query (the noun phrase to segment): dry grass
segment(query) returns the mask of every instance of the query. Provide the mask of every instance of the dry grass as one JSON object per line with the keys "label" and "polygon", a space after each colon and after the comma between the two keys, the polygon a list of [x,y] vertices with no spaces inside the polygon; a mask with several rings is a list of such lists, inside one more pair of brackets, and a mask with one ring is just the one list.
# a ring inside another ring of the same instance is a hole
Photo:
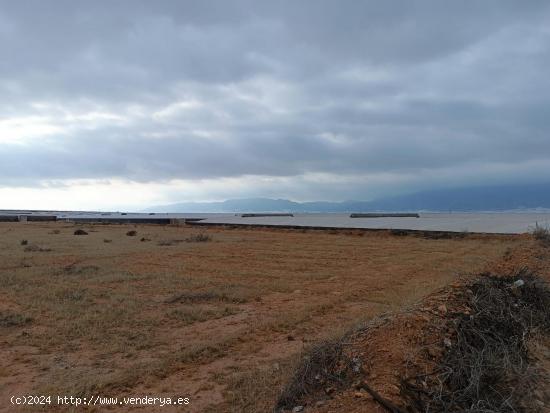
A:
{"label": "dry grass", "polygon": [[25,316],[21,314],[9,312],[0,312],[0,327],[12,327],[23,326],[31,322],[33,320],[29,317]]}
{"label": "dry grass", "polygon": [[182,242],[185,242],[185,240],[177,239],[172,239],[170,240],[162,240],[158,241],[157,245],[162,246],[171,246],[176,245]]}
{"label": "dry grass", "polygon": [[24,249],[25,252],[50,252],[51,250],[50,248],[41,246],[34,244],[28,244],[30,245],[24,244],[25,245],[26,245]]}
{"label": "dry grass", "polygon": [[217,302],[241,304],[245,303],[253,299],[259,299],[260,297],[256,291],[248,289],[242,285],[229,284],[216,287],[206,291],[186,292],[173,295],[166,300],[168,304],[177,302],[188,303],[194,303]]}
{"label": "dry grass", "polygon": [[550,228],[542,226],[539,226],[538,223],[537,223],[532,231],[533,236],[544,245],[546,246],[550,246]]}
{"label": "dry grass", "polygon": [[194,234],[190,236],[185,239],[186,242],[207,242],[212,241],[212,236],[204,233],[200,233],[198,234]]}
{"label": "dry grass", "polygon": [[228,306],[221,308],[216,308],[212,309],[208,308],[193,306],[184,306],[186,307],[176,308],[166,313],[169,318],[182,322],[185,326],[193,323],[216,319],[236,314],[239,312],[237,308]]}
{"label": "dry grass", "polygon": [[[241,411],[262,411],[262,406],[271,405],[288,373],[282,366],[297,356],[308,343],[327,336],[332,330],[352,326],[361,317],[370,317],[415,301],[454,279],[453,274],[478,270],[516,244],[526,241],[500,237],[430,240],[419,237],[393,237],[386,234],[349,235],[312,232],[208,228],[202,232],[183,226],[136,226],[136,231],[150,243],[126,235],[129,228],[123,225],[78,226],[62,223],[1,223],[0,228],[0,313],[3,317],[0,371],[18,372],[0,377],[0,399],[7,394],[38,392],[78,394],[99,390],[108,394],[193,394],[192,411]],[[32,245],[47,245],[51,252],[25,251],[19,244],[21,239],[32,240]],[[274,382],[268,376],[274,362],[281,363]],[[84,231],[89,235],[74,237],[75,230]]]}
{"label": "dry grass", "polygon": [[[263,413],[273,411],[273,405],[272,401],[278,397],[283,388],[288,377],[292,375],[298,362],[296,356],[283,359],[274,360],[271,364],[266,366],[253,368],[247,371],[233,373],[226,379],[222,381],[223,385],[227,381],[227,387],[225,394],[227,401],[228,410],[232,412]],[[211,413],[217,412],[216,408],[211,408]]]}
{"label": "dry grass", "polygon": [[198,243],[213,241],[213,237],[210,235],[202,233],[197,234],[193,234],[189,236],[184,239],[178,239],[160,240],[158,243],[159,246],[171,246],[179,244],[184,242],[193,243],[197,242]]}

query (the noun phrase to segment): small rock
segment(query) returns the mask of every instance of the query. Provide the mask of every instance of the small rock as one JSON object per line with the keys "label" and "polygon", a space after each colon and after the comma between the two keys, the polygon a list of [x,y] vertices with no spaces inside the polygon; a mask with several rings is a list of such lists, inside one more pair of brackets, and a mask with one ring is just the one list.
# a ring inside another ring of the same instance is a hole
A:
{"label": "small rock", "polygon": [[452,343],[450,339],[448,338],[444,338],[443,342],[445,346],[445,347],[449,348],[452,347]]}
{"label": "small rock", "polygon": [[518,288],[522,287],[525,283],[522,279],[519,279],[512,284],[512,285],[514,288]]}
{"label": "small rock", "polygon": [[358,357],[354,357],[352,360],[352,366],[353,372],[358,373],[360,372],[362,367],[362,363],[360,359]]}
{"label": "small rock", "polygon": [[446,314],[447,312],[447,306],[446,308],[445,304],[440,304],[442,305],[438,306],[438,311],[443,314]]}
{"label": "small rock", "polygon": [[318,400],[320,401],[317,401],[315,405],[316,407],[320,407],[324,405],[325,403],[326,402],[322,400]]}
{"label": "small rock", "polygon": [[325,388],[325,393],[328,394],[332,394],[335,390],[335,388],[333,387],[329,387]]}
{"label": "small rock", "polygon": [[287,338],[288,341],[294,341],[295,339],[292,335],[288,335]]}
{"label": "small rock", "polygon": [[300,405],[299,406],[295,406],[292,410],[293,413],[298,413],[303,411],[304,410],[304,406]]}

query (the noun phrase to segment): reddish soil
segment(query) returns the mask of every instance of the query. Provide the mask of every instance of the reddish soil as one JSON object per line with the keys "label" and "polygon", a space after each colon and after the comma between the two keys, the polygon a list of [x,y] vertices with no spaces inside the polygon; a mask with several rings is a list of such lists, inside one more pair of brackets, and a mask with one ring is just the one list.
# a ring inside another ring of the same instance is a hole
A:
{"label": "reddish soil", "polygon": [[[544,265],[533,257],[533,242],[529,236],[470,236],[454,239],[427,239],[417,236],[395,236],[388,233],[340,232],[210,228],[203,230],[185,226],[115,225],[82,225],[89,235],[75,237],[74,230],[81,227],[62,223],[0,223],[0,318],[0,351],[0,411],[19,411],[8,403],[11,395],[37,394],[120,397],[126,395],[179,396],[191,398],[186,407],[94,407],[90,411],[268,412],[293,371],[301,353],[311,343],[341,334],[357,324],[389,312],[404,311],[435,292],[469,274],[494,269],[511,269],[525,262],[531,265]],[[407,359],[414,356],[409,343],[418,336],[425,314],[406,313],[367,347],[370,362],[384,367],[376,371],[372,383],[385,395],[392,396],[394,382],[390,378]],[[213,237],[211,242],[185,242],[188,237],[202,231]],[[331,403],[356,403],[355,394],[336,396]],[[27,250],[19,242],[24,239],[40,248]],[[365,397],[365,407],[379,409]],[[338,404],[328,404],[318,411],[328,411]],[[130,229],[138,231],[135,237],[125,236]]]}

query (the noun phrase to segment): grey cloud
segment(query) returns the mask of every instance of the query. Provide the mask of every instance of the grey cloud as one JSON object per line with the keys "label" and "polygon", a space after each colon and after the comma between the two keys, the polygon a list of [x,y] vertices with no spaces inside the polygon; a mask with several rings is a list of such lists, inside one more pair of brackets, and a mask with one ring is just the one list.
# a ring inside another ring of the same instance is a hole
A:
{"label": "grey cloud", "polygon": [[[0,11],[0,132],[11,133],[1,121],[42,115],[61,131],[15,144],[6,142],[10,136],[0,136],[0,185],[28,185],[46,180],[86,178],[97,179],[121,178],[143,182],[177,179],[210,179],[257,175],[290,178],[284,182],[307,193],[322,189],[304,189],[303,175],[318,173],[359,177],[370,174],[411,174],[441,185],[443,181],[432,178],[440,171],[454,170],[470,182],[496,179],[484,173],[484,165],[505,165],[502,179],[510,179],[523,163],[550,164],[548,105],[550,91],[545,73],[550,61],[549,31],[550,9],[546,2],[479,1],[461,2],[419,1],[362,2],[305,1],[296,2],[218,1],[195,2],[103,1],[26,1],[4,3]],[[118,117],[120,121],[86,119],[86,114],[100,112]],[[463,174],[465,168],[478,168],[479,174]]]}

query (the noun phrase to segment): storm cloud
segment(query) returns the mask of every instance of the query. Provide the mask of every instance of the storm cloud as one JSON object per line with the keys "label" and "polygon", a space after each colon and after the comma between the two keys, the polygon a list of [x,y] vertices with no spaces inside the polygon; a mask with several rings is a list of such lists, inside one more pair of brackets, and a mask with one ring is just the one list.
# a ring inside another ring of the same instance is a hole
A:
{"label": "storm cloud", "polygon": [[547,2],[487,1],[444,2],[440,1],[198,1],[94,1],[0,1],[0,188],[51,188],[92,181],[164,186],[172,192],[157,201],[208,200],[236,196],[279,196],[302,200],[371,199],[376,196],[436,187],[538,181],[550,170],[550,84],[547,73],[550,62],[550,7]]}

